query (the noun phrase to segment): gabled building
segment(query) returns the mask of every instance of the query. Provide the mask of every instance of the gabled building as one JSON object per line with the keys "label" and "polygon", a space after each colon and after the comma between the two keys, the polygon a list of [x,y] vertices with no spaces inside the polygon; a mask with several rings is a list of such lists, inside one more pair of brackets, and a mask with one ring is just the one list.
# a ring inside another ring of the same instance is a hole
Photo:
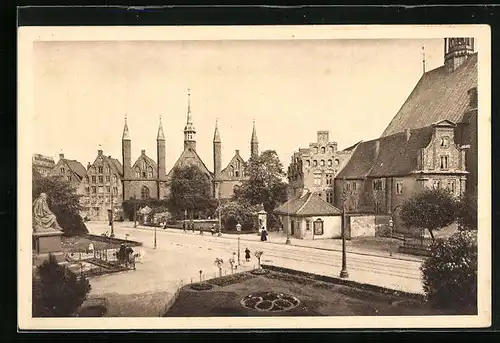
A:
{"label": "gabled building", "polygon": [[398,112],[384,131],[382,137],[389,136],[394,134],[429,126],[440,121],[447,120],[455,124],[455,140],[460,145],[469,145],[466,155],[466,170],[469,172],[467,190],[472,196],[477,196],[477,163],[478,159],[477,132],[478,99],[477,95],[478,77],[478,53],[474,51],[474,38],[445,38],[444,43],[444,65],[424,73]]}
{"label": "gabled building", "polygon": [[40,176],[41,177],[45,177],[51,174],[56,164],[55,163],[53,158],[49,156],[45,156],[41,154],[33,154],[32,159],[32,166],[34,175]]}
{"label": "gabled building", "polygon": [[324,200],[313,192],[304,189],[303,195],[294,197],[273,211],[278,215],[283,225],[283,232],[291,236],[301,239],[308,239],[312,240],[338,238],[341,236],[342,211]]}
{"label": "gabled building", "polygon": [[122,171],[123,167],[117,159],[104,155],[103,150],[99,149],[96,158],[92,164],[88,162],[86,174],[84,178],[84,191],[82,201],[85,211],[85,216],[92,220],[108,220],[108,211],[113,207],[114,213],[118,213],[121,207],[122,201]]}
{"label": "gabled building", "polygon": [[341,151],[337,150],[337,142],[329,141],[329,131],[317,131],[317,142],[309,143],[309,148],[303,148],[293,154],[287,171],[289,189],[288,194],[289,198],[297,197],[302,195],[305,189],[309,190],[330,204],[334,204],[334,180],[339,171],[343,168],[351,156],[355,146],[350,147]]}
{"label": "gabled building", "polygon": [[336,178],[335,204],[339,207],[345,206],[348,211],[394,213],[407,198],[425,188],[448,188],[456,197],[467,191],[476,195],[477,177],[477,53],[474,53],[474,40],[470,38],[445,38],[445,65],[424,73],[412,92],[379,139],[358,143],[350,160]]}
{"label": "gabled building", "polygon": [[335,202],[338,207],[346,206],[347,212],[362,212],[391,213],[413,194],[427,188],[448,188],[455,196],[459,196],[465,192],[467,173],[465,166],[465,157],[468,146],[459,145],[456,140],[455,133],[456,125],[448,120],[444,120],[430,126],[398,133],[374,140],[358,143],[351,158],[345,167],[337,176],[335,180],[337,190]]}

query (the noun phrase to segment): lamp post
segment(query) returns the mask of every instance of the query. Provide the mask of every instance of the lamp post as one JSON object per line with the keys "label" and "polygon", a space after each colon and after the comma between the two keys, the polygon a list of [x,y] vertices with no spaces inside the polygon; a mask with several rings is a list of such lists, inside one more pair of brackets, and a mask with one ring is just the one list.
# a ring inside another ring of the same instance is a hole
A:
{"label": "lamp post", "polygon": [[156,233],[157,231],[156,225],[154,225],[154,249],[158,248],[157,247],[157,237]]}
{"label": "lamp post", "polygon": [[238,240],[237,238],[238,244],[238,265],[240,265],[240,236],[241,228],[241,224],[238,222],[236,226],[236,227],[238,234]]}
{"label": "lamp post", "polygon": [[220,188],[220,184],[219,184],[218,201],[218,222],[219,226],[218,229],[218,236],[219,238],[222,234],[221,233],[221,202],[220,195],[221,197]]}
{"label": "lamp post", "polygon": [[345,238],[346,217],[345,214],[345,201],[342,207],[342,229],[341,227],[342,235],[342,268],[340,273],[340,277],[343,278],[348,278],[349,276],[347,269],[346,262],[346,248],[345,243],[346,245]]}
{"label": "lamp post", "polygon": [[134,205],[134,228],[138,227],[137,226],[137,205],[135,196],[131,199],[133,199]]}
{"label": "lamp post", "polygon": [[114,212],[113,195],[113,191],[111,188],[111,196],[110,200],[111,204],[110,219],[111,232],[110,237],[115,237],[114,232],[114,226],[113,222]]}

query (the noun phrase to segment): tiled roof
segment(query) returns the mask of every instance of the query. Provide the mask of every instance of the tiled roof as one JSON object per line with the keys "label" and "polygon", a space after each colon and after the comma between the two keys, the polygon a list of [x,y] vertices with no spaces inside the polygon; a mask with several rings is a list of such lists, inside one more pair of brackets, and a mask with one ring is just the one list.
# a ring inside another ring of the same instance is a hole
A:
{"label": "tiled roof", "polygon": [[64,159],[64,160],[68,166],[80,179],[80,180],[83,179],[87,172],[84,166],[79,162],[75,160]]}
{"label": "tiled roof", "polygon": [[[369,141],[362,142],[358,145],[351,158],[346,165],[338,174],[335,178],[358,179],[369,177],[382,177],[392,175],[406,175],[417,168],[417,158],[419,150],[426,147],[431,140],[433,129],[432,125],[426,127],[410,131],[410,138],[407,140],[405,131],[396,134]],[[376,142],[379,141],[379,151],[377,156],[376,149]]]}
{"label": "tiled roof", "polygon": [[121,176],[119,177],[123,176],[123,169],[122,165],[119,161],[118,159],[114,158],[110,158],[111,162],[113,163],[116,168],[118,173]]}
{"label": "tiled roof", "polygon": [[343,212],[337,208],[325,201],[314,193],[308,192],[308,193],[298,198],[294,198],[290,200],[278,208],[273,212],[280,214],[285,214],[299,216],[322,216],[339,215]]}
{"label": "tiled roof", "polygon": [[[175,168],[183,163],[183,161],[187,159],[188,158],[193,158],[198,162],[200,167],[201,167],[202,172],[206,173],[207,174],[211,177],[213,177],[213,173],[207,168],[203,161],[199,156],[195,150],[187,149],[185,149],[177,160],[174,165],[167,174],[167,178],[171,177]],[[193,154],[190,157],[189,154]]]}
{"label": "tiled roof", "polygon": [[348,178],[357,179],[366,177],[372,168],[375,157],[375,143],[376,139],[371,141],[361,142],[356,146],[354,151],[351,157],[348,162],[342,170],[337,174],[336,178],[341,178],[345,177]]}
{"label": "tiled roof", "polygon": [[421,78],[399,111],[382,134],[382,136],[388,136],[403,131],[408,128],[414,129],[431,125],[431,124],[445,119],[457,123],[461,122],[469,106],[469,100],[468,91],[472,88],[477,86],[477,53],[470,56],[465,62],[454,71],[450,72],[446,70],[445,65],[423,74]]}

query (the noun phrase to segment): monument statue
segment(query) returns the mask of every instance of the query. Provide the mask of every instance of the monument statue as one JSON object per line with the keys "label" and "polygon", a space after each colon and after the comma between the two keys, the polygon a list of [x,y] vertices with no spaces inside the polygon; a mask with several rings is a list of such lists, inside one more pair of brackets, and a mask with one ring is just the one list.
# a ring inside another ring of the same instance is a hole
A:
{"label": "monument statue", "polygon": [[52,212],[49,207],[47,201],[47,193],[41,193],[37,199],[33,203],[33,228],[34,232],[41,232],[52,231],[57,230],[62,232],[63,230],[59,225],[56,217]]}

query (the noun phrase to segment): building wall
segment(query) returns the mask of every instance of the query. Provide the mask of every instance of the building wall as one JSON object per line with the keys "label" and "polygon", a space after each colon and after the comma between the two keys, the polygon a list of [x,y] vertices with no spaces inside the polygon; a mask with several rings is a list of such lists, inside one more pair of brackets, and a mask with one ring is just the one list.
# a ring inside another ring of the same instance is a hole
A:
{"label": "building wall", "polygon": [[220,185],[220,193],[221,199],[227,199],[232,197],[234,193],[234,187],[241,185],[242,181],[234,180],[223,180]]}
{"label": "building wall", "polygon": [[352,155],[352,151],[338,151],[336,142],[329,141],[329,133],[326,131],[318,131],[317,136],[317,141],[309,144],[309,148],[305,149],[301,149],[293,154],[288,170],[289,188],[289,194],[292,196],[300,196],[305,188],[317,194],[324,200],[333,204],[335,197],[335,177],[348,161]]}
{"label": "building wall", "polygon": [[[314,240],[341,238],[341,216],[317,216],[307,217],[285,216],[280,216],[283,223],[283,232],[299,239]],[[314,222],[319,219],[323,221],[323,234],[319,235],[314,232]],[[292,223],[293,221],[294,229],[293,236],[291,230]],[[306,225],[308,221],[310,225]]]}

